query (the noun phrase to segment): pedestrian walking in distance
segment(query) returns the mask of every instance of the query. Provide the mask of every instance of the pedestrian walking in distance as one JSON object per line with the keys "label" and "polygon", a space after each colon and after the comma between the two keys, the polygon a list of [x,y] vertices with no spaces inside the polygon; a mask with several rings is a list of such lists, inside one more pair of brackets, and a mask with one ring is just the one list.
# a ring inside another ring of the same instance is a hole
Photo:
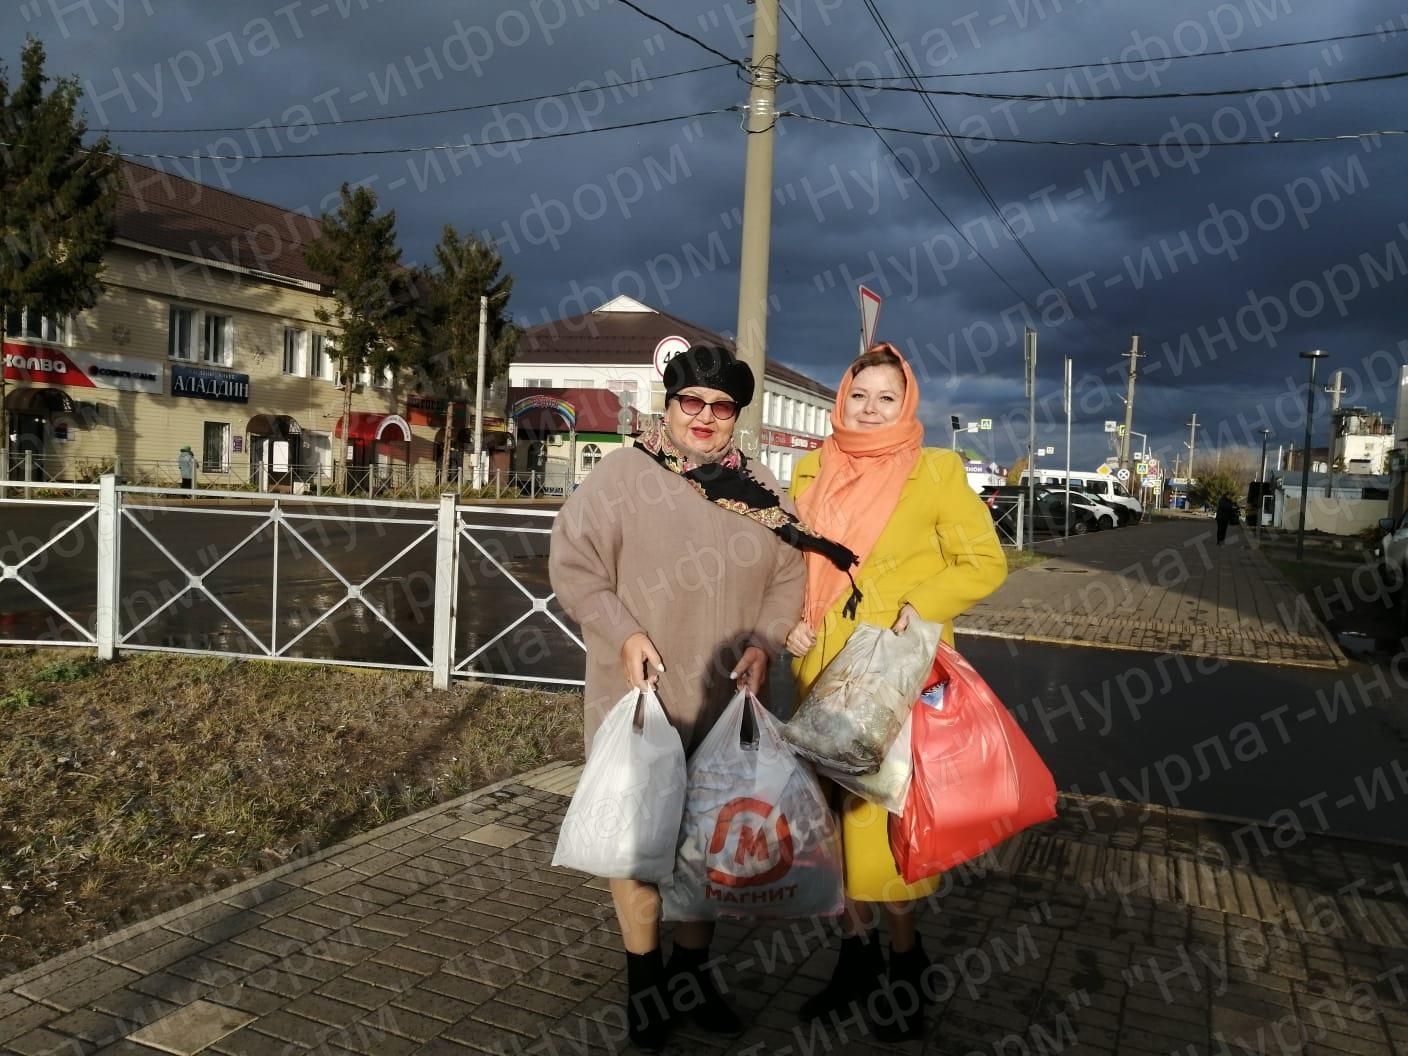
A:
{"label": "pedestrian walking in distance", "polygon": [[[654,689],[688,756],[699,746],[741,684],[765,697],[768,668],[801,610],[806,571],[799,547],[829,547],[798,522],[777,481],[765,466],[744,456],[734,439],[738,411],[752,400],[756,384],[750,368],[721,346],[694,345],[670,361],[664,372],[666,403],[664,421],[640,436],[635,447],[609,453],[563,505],[551,535],[550,581],[564,608],[580,625],[587,652],[584,722],[587,752],[606,713],[629,687]],[[628,1030],[638,1049],[659,1050],[673,1024],[688,1018],[703,1031],[733,1037],[743,1026],[707,969],[713,922],[676,923],[669,963],[662,960],[659,890],[651,884],[629,879],[609,880],[626,952]],[[830,546],[836,560],[849,566],[855,556]],[[689,1002],[672,1009],[670,995],[688,993]]]}
{"label": "pedestrian walking in distance", "polygon": [[181,448],[178,458],[181,487],[190,491],[193,487],[195,471],[195,461],[192,449],[188,444]]}
{"label": "pedestrian walking in distance", "polygon": [[[790,487],[800,515],[815,531],[857,553],[860,563],[853,580],[809,552],[803,617],[787,637],[798,701],[803,699],[860,623],[904,629],[912,617],[943,624],[943,640],[953,644],[953,621],[960,613],[995,590],[1006,577],[1006,561],[986,506],[968,485],[963,458],[951,450],[922,448],[918,384],[908,364],[892,345],[876,345],[851,364],[842,379],[831,417],[832,433],[820,448],[800,461]],[[908,885],[900,875],[890,848],[886,810],[837,789],[847,880],[840,955],[830,982],[801,1008],[805,1019],[848,1018],[853,1003],[866,1012],[876,1038],[889,1043],[922,1036],[925,997],[922,978],[930,963],[916,932],[916,904],[939,888],[939,876]],[[891,940],[888,973],[875,928],[882,914]]]}
{"label": "pedestrian walking in distance", "polygon": [[1236,502],[1228,495],[1223,495],[1219,501],[1216,510],[1216,541],[1219,546],[1223,545],[1229,526],[1240,522],[1240,518]]}

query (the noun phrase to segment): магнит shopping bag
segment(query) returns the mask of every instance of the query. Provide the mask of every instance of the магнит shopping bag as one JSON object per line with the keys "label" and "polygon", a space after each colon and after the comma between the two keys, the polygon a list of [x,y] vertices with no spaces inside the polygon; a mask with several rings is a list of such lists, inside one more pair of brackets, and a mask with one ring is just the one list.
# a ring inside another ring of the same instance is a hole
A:
{"label": "\u043c\u0430\u0433\u043d\u0438\u0442 shopping bag", "polygon": [[843,909],[842,870],[838,825],[809,766],[794,755],[780,735],[780,724],[750,693],[739,691],[690,761],[685,811],[674,873],[661,887],[662,913],[665,920],[709,920],[721,917],[780,918],[834,915]]}
{"label": "\u043c\u0430\u0433\u043d\u0438\u0442 shopping bag", "polygon": [[948,682],[940,708],[921,703],[914,708],[911,727],[913,771],[909,794],[901,817],[890,817],[890,844],[895,861],[906,882],[912,883],[974,858],[1026,828],[1056,816],[1056,789],[1053,777],[1024,733],[982,678],[953,648],[943,643],[937,650],[930,682]]}
{"label": "\u043c\u0430\u0433\u043d\u0438\u0442 shopping bag", "polygon": [[878,770],[929,674],[942,629],[940,625],[912,617],[902,633],[868,624],[859,624],[839,652],[823,670],[783,731],[788,742],[802,755],[841,773],[868,774]]}
{"label": "\u043c\u0430\u0433\u043d\u0438\u0442 shopping bag", "polygon": [[579,782],[563,820],[552,864],[576,869],[594,876],[658,882],[673,870],[686,789],[686,761],[681,740],[653,691],[631,691],[612,708],[598,729]]}

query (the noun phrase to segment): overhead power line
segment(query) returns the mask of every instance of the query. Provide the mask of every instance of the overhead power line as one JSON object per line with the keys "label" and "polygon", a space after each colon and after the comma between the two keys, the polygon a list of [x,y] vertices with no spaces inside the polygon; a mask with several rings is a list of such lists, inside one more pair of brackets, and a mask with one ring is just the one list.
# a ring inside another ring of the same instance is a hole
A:
{"label": "overhead power line", "polygon": [[[1025,258],[1047,284],[1048,288],[1057,289],[1057,285],[1018,235],[1007,217],[989,190],[974,164],[964,151],[954,148],[954,154],[988,206]],[[911,78],[916,88],[920,87],[916,72],[907,55],[888,25],[874,0],[862,0],[889,46]],[[923,102],[941,132],[947,136],[951,130],[932,99],[924,95]]]}
{"label": "overhead power line", "polygon": [[687,121],[723,113],[737,112],[742,108],[734,106],[693,113],[576,130],[472,142],[468,141],[418,146],[310,152],[280,153],[264,155],[219,154],[198,151],[190,154],[108,150],[111,155],[127,158],[169,160],[255,161],[408,154],[453,150],[476,149],[559,139]]}
{"label": "overhead power line", "polygon": [[1383,129],[1352,133],[1316,136],[1284,137],[1222,141],[1207,140],[1160,142],[1047,139],[992,136],[978,136],[955,133],[938,133],[928,130],[856,122],[784,110],[778,117],[796,118],[822,124],[869,129],[916,136],[945,138],[957,141],[1022,145],[1099,147],[1104,148],[1137,148],[1144,147],[1156,149],[1185,148],[1221,148],[1319,143],[1362,140],[1382,136],[1408,136],[1408,129]]}
{"label": "overhead power line", "polygon": [[[1227,49],[1221,51],[1145,56],[1123,59],[1109,59],[1060,65],[1036,66],[926,74],[920,77],[922,81],[951,78],[1065,71],[1096,67],[1132,65],[1143,63],[1168,62],[1226,56],[1376,37],[1383,38],[1394,35],[1395,29],[1387,29]],[[908,75],[870,78],[873,82],[898,81],[909,81]]]}
{"label": "overhead power line", "polygon": [[660,25],[673,34],[689,41],[708,52],[741,70],[750,72],[748,66],[740,60],[732,57],[713,47],[694,35],[643,9],[631,0],[618,0],[623,4],[652,22]]}
{"label": "overhead power line", "polygon": [[[920,181],[918,176],[900,156],[880,131],[870,124],[864,110],[847,89],[842,89],[843,94],[865,123],[872,131],[894,160],[953,231],[961,237],[977,258],[1020,302],[1026,303],[1028,299],[991,263]],[[780,5],[781,11],[801,40],[823,68],[830,74],[832,70],[787,10],[785,5]]]}
{"label": "overhead power line", "polygon": [[[589,88],[584,87],[540,95],[475,104],[412,112],[344,119],[325,123],[331,127],[392,121],[475,111],[561,98],[675,78],[730,67],[732,63],[716,63],[673,72],[648,76]],[[244,132],[252,130],[250,125],[195,128],[104,128],[91,130],[115,134],[194,134]],[[279,130],[307,127],[306,124],[285,124],[265,125],[261,124],[256,131]],[[323,123],[313,122],[321,127]]]}
{"label": "overhead power line", "polygon": [[1284,84],[1205,90],[1095,95],[1071,93],[994,92],[960,89],[940,89],[878,83],[874,81],[806,81],[797,83],[821,87],[839,87],[905,94],[986,99],[1008,101],[1062,101],[1085,102],[1155,100],[1256,94],[1280,91],[1304,91],[1337,86],[1395,80],[1408,78],[1408,70],[1389,73],[1294,84]]}

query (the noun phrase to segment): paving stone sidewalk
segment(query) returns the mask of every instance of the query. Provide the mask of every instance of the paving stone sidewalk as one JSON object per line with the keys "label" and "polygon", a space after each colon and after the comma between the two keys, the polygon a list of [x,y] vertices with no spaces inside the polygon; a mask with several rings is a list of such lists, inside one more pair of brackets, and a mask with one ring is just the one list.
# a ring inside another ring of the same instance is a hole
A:
{"label": "paving stone sidewalk", "polygon": [[1013,573],[999,590],[958,617],[954,629],[961,634],[1161,652],[1323,668],[1343,667],[1347,662],[1337,643],[1271,563],[1256,549],[1253,531],[1233,527],[1224,546],[1216,547],[1212,520],[1161,521],[1040,544],[1045,561]]}
{"label": "paving stone sidewalk", "polygon": [[[581,768],[559,763],[385,827],[0,982],[0,1049],[7,1053],[210,1054],[608,1053],[621,1049],[624,960],[604,883],[549,866],[557,827]],[[924,914],[921,930],[935,961],[927,1042],[898,1048],[940,1056],[1059,1052],[1104,1054],[1339,1053],[1408,1055],[1408,847],[1359,843],[1102,800],[1071,798],[1057,820],[1008,842],[980,869],[955,873]],[[722,925],[715,944],[726,983],[750,1025],[733,1043],[681,1030],[671,1049],[686,1054],[769,1056],[896,1051],[874,1043],[857,1019],[803,1029],[795,1013],[835,963],[828,926],[805,921],[790,925]]]}

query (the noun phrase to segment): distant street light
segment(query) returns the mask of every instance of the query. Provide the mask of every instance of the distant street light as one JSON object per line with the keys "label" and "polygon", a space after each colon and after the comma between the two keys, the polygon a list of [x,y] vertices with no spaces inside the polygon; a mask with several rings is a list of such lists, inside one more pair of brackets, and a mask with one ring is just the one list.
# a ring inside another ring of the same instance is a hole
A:
{"label": "distant street light", "polygon": [[1302,456],[1302,474],[1296,556],[1298,561],[1303,559],[1303,540],[1305,528],[1308,496],[1308,480],[1311,452],[1316,370],[1319,359],[1327,357],[1328,353],[1318,349],[1300,353],[1299,358],[1310,360],[1309,387],[1307,393],[1305,440]]}

